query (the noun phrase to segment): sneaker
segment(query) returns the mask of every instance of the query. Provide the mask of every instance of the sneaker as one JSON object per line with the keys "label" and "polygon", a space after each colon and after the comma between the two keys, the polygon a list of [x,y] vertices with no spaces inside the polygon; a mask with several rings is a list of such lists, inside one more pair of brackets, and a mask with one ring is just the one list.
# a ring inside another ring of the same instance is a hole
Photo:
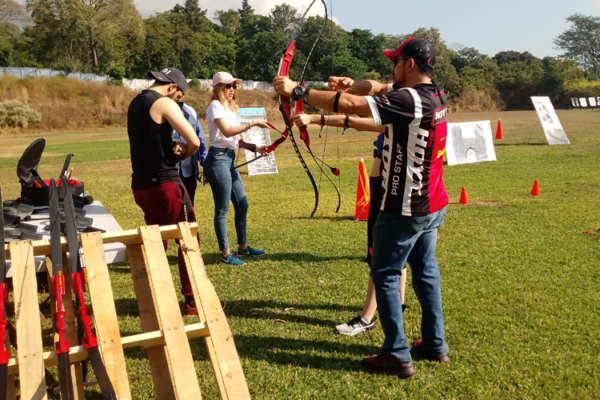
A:
{"label": "sneaker", "polygon": [[238,253],[237,251],[238,256],[261,256],[265,255],[265,251],[261,250],[254,249],[249,246],[244,250],[238,249]]}
{"label": "sneaker", "polygon": [[377,317],[373,317],[372,321],[368,323],[359,315],[348,322],[344,324],[335,327],[335,333],[344,335],[353,336],[361,332],[373,330]]}
{"label": "sneaker", "polygon": [[185,303],[183,315],[185,317],[197,317],[198,315],[198,311],[197,307],[193,307]]}
{"label": "sneaker", "polygon": [[230,254],[226,256],[222,256],[220,262],[221,264],[234,265],[241,266],[246,264],[238,258],[234,253],[230,253]]}
{"label": "sneaker", "polygon": [[403,362],[398,360],[395,356],[391,355],[381,354],[374,357],[368,357],[363,359],[363,364],[367,367],[379,372],[396,375],[401,379],[405,379],[410,377],[416,373],[416,371],[413,365],[412,361]]}
{"label": "sneaker", "polygon": [[413,344],[413,346],[423,354],[427,360],[431,361],[435,361],[441,363],[449,363],[450,359],[447,354],[445,355],[435,356],[428,354],[428,352],[424,347],[421,339],[416,339]]}

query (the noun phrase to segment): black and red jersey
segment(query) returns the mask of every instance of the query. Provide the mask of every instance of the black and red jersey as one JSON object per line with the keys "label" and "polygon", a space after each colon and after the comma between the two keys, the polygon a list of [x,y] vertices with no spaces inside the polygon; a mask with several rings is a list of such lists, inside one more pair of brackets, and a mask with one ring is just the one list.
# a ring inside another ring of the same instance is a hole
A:
{"label": "black and red jersey", "polygon": [[448,203],[448,198],[443,181],[443,157],[445,150],[447,135],[447,101],[443,93],[443,104],[434,84],[420,84],[412,88],[405,88],[382,95],[367,97],[376,126],[385,125],[389,128],[384,135],[382,183],[384,193],[381,210],[406,216],[420,216],[432,214],[444,208]]}

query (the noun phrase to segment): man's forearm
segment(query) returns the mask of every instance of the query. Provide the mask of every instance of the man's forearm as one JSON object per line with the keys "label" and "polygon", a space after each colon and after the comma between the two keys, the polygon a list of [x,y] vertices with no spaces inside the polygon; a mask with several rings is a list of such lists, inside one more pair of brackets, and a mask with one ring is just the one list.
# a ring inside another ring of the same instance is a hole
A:
{"label": "man's forearm", "polygon": [[350,94],[362,96],[383,94],[387,93],[387,89],[388,85],[386,85],[374,80],[363,80],[359,81],[354,81],[352,86],[347,93]]}
{"label": "man's forearm", "polygon": [[[348,120],[348,127],[359,131],[380,132],[384,132],[386,127],[376,127],[372,118],[368,118],[350,117]],[[347,116],[343,115],[326,115],[323,122],[325,126],[345,128]],[[310,115],[310,124],[320,125],[322,120],[320,115]]]}
{"label": "man's forearm", "polygon": [[308,104],[312,105],[327,111],[333,112],[337,112],[345,114],[355,114],[372,116],[371,110],[368,103],[364,97],[344,93],[340,95],[337,109],[335,109],[335,100],[338,95],[336,92],[327,91],[311,90],[308,97]]}

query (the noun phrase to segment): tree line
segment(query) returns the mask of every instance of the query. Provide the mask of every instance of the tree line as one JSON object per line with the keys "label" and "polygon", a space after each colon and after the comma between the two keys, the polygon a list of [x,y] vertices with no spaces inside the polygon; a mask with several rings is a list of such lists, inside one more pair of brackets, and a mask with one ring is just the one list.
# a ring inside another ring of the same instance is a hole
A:
{"label": "tree line", "polygon": [[[12,0],[0,0],[0,66],[51,68],[59,70],[106,74],[118,81],[124,78],[145,78],[147,71],[169,66],[179,67],[188,78],[209,79],[218,71],[227,71],[245,80],[271,81],[276,74],[280,57],[291,33],[297,28],[301,13],[294,7],[284,3],[273,8],[268,15],[258,15],[246,0],[242,0],[239,9],[217,11],[211,18],[199,7],[198,0],[187,0],[169,10],[143,19],[132,0],[27,0],[24,6]],[[386,79],[391,71],[391,62],[380,54],[382,50],[395,48],[406,38],[414,36],[427,38],[435,46],[437,54],[436,78],[452,100],[463,108],[498,109],[519,109],[529,107],[529,95],[549,95],[554,102],[562,100],[571,87],[600,80],[600,18],[575,14],[567,19],[572,26],[553,41],[564,54],[558,58],[548,57],[540,59],[527,52],[504,51],[490,57],[473,48],[447,44],[436,28],[422,29],[403,35],[375,35],[369,30],[353,29],[348,32],[331,21],[319,16],[307,18],[300,26],[295,57],[291,70],[291,78],[297,77],[324,24],[325,30],[315,48],[306,70],[305,81],[325,81],[331,75],[349,76],[358,79]]]}

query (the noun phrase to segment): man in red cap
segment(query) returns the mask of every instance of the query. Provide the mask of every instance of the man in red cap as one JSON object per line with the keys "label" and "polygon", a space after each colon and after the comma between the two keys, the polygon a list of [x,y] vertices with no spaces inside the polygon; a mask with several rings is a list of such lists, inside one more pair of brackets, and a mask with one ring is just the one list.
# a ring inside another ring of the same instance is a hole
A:
{"label": "man in red cap", "polygon": [[380,317],[385,336],[382,352],[379,356],[364,358],[366,367],[407,378],[415,374],[407,338],[403,328],[402,307],[399,289],[399,277],[407,260],[411,267],[414,289],[422,308],[422,339],[415,340],[414,344],[428,359],[440,362],[449,362],[447,344],[445,340],[439,270],[435,256],[438,228],[443,224],[448,199],[443,182],[443,158],[447,135],[447,99],[432,77],[435,63],[434,47],[424,39],[410,38],[396,50],[383,52],[393,63],[394,83],[388,86],[374,81],[355,82],[346,78],[334,78],[332,84],[339,92],[303,89],[286,77],[276,77],[272,85],[278,94],[298,99],[303,98],[305,103],[330,111],[348,114],[369,115],[375,131],[385,130],[382,156],[383,162],[382,178],[383,200],[374,230],[374,244],[371,274],[375,287]]}

